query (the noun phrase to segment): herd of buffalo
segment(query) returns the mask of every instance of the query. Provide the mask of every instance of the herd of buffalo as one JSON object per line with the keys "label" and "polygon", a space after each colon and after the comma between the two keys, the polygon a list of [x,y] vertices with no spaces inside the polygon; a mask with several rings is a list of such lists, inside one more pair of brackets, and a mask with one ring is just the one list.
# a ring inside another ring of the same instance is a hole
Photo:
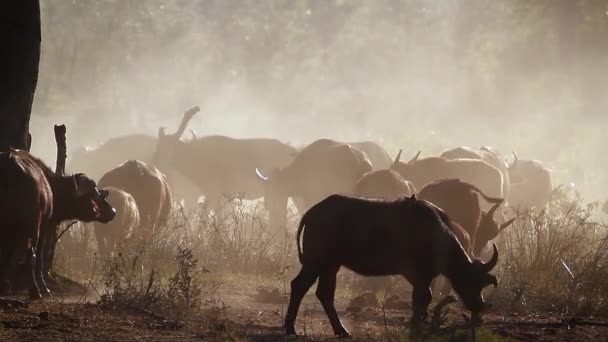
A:
{"label": "herd of buffalo", "polygon": [[[45,280],[54,256],[58,224],[69,219],[95,223],[93,227],[100,255],[110,256],[117,243],[136,233],[151,234],[168,219],[175,205],[195,206],[202,195],[211,210],[220,213],[224,194],[239,194],[246,199],[262,198],[269,215],[269,227],[275,232],[286,228],[288,200],[292,200],[302,216],[297,232],[297,249],[302,268],[291,284],[291,295],[285,322],[286,333],[295,334],[294,324],[302,298],[318,278],[317,294],[336,335],[348,336],[333,305],[337,272],[343,266],[365,276],[402,275],[412,284],[413,321],[425,320],[431,299],[431,283],[438,274],[445,276],[468,309],[478,318],[486,306],[482,294],[483,287],[499,284],[490,272],[498,262],[498,250],[494,244],[492,258],[485,263],[477,259],[488,244],[514,221],[503,208],[544,208],[548,204],[552,189],[551,172],[540,161],[520,160],[515,153],[509,162],[491,147],[457,147],[434,157],[420,158],[420,152],[409,161],[401,161],[401,151],[393,158],[375,142],[340,142],[322,138],[304,147],[294,147],[275,139],[238,139],[220,135],[183,137],[189,122],[199,110],[196,106],[185,113],[178,129],[170,135],[161,127],[157,136],[133,135],[114,138],[93,149],[72,149],[67,169],[75,174],[65,174],[65,159],[59,158],[55,171],[27,152],[16,150],[0,153],[0,220],[3,224],[0,239],[0,291],[5,294],[19,289],[17,275],[25,270],[30,297],[37,298],[49,293]],[[58,139],[58,156],[67,155],[65,144]]]}

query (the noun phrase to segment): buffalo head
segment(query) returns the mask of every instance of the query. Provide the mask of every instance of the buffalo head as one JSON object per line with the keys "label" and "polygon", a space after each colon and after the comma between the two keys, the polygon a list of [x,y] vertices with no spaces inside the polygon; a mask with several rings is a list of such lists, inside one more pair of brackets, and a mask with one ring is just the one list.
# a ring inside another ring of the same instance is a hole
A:
{"label": "buffalo head", "polygon": [[496,276],[490,273],[496,265],[498,261],[498,250],[494,243],[492,257],[487,263],[476,259],[464,267],[458,269],[453,271],[453,275],[450,279],[455,290],[466,306],[474,315],[478,314],[486,310],[489,306],[484,300],[482,292],[484,288],[490,285],[497,287],[498,283]]}
{"label": "buffalo head", "polygon": [[480,220],[479,228],[475,237],[475,245],[473,249],[475,255],[479,255],[487,243],[487,242],[496,238],[499,233],[511,225],[515,220],[514,218],[501,224],[499,224],[495,221],[494,216],[497,210],[503,202],[495,203],[487,212],[482,212],[481,222]]}
{"label": "buffalo head", "polygon": [[72,176],[74,185],[73,191],[74,209],[74,218],[86,222],[99,221],[97,222],[107,223],[114,219],[116,211],[107,200],[108,195],[108,191],[98,189],[95,181],[83,174],[79,173]]}

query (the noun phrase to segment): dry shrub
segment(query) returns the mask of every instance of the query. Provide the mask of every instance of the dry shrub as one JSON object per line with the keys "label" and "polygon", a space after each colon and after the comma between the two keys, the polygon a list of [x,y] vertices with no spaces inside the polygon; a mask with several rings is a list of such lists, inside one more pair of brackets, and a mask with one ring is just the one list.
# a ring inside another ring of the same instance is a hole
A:
{"label": "dry shrub", "polygon": [[563,315],[608,315],[608,226],[592,220],[592,214],[596,207],[596,203],[584,205],[580,195],[564,187],[558,187],[553,191],[551,204],[547,210],[537,211],[530,210],[517,212],[517,219],[514,225],[506,231],[502,237],[504,247],[501,256],[501,289],[495,296],[512,310],[539,312],[551,312]]}
{"label": "dry shrub", "polygon": [[228,199],[218,214],[201,204],[189,212],[178,207],[166,224],[160,226],[153,232],[135,232],[132,238],[119,244],[110,258],[101,258],[102,270],[92,275],[90,267],[96,259],[93,239],[85,240],[82,228],[67,232],[60,242],[59,255],[59,271],[69,276],[77,275],[80,281],[91,279],[91,286],[102,299],[102,303],[152,311],[179,321],[198,310],[204,303],[215,302],[215,295],[224,275],[240,274],[253,275],[285,282],[287,270],[297,263],[294,253],[294,240],[291,233],[283,232],[274,234],[268,231],[266,214],[258,204],[237,197]]}

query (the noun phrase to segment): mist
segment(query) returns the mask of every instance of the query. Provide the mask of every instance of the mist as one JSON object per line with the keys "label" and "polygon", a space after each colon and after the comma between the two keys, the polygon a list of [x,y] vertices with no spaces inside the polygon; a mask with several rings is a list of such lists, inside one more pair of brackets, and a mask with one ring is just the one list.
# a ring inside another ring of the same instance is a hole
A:
{"label": "mist", "polygon": [[604,147],[608,145],[608,91],[605,84],[608,73],[608,9],[605,1],[525,1],[517,0],[431,1],[413,0],[391,1],[162,1],[81,1],[41,0],[43,40],[39,82],[32,116],[33,152],[49,162],[54,159],[52,123],[66,123],[69,147],[95,146],[113,137],[136,133],[156,135],[160,125],[174,131],[184,110],[198,104],[202,111],[190,124],[198,136],[220,134],[235,137],[271,137],[300,146],[321,137],[347,141],[372,140],[382,143],[393,156],[402,147],[406,156],[420,150],[427,157],[457,145],[494,146],[506,155],[515,150],[521,158],[541,160],[551,168],[557,183],[571,184],[589,200],[603,199],[608,185]]}

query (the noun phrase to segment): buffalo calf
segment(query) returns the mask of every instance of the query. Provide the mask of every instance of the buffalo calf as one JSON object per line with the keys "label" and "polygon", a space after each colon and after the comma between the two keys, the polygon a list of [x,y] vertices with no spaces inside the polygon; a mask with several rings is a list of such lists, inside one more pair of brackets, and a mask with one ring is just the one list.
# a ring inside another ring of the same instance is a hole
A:
{"label": "buffalo calf", "polygon": [[107,200],[117,211],[116,217],[109,223],[106,224],[94,223],[94,230],[98,247],[98,253],[102,256],[109,256],[114,250],[118,242],[127,240],[135,230],[139,227],[140,219],[138,208],[136,203],[131,195],[124,191],[114,187],[110,187],[103,189],[109,193]]}

